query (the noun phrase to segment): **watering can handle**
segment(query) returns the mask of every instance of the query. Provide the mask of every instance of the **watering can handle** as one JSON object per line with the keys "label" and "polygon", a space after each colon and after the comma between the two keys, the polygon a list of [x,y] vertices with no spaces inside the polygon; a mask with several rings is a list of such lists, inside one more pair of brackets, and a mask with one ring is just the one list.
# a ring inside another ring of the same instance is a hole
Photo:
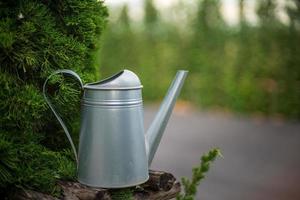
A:
{"label": "watering can handle", "polygon": [[63,70],[58,70],[53,72],[45,81],[43,87],[43,94],[44,98],[52,111],[61,125],[71,145],[73,152],[75,156],[76,161],[78,164],[78,158],[75,146],[72,139],[70,134],[65,124],[60,116],[55,110],[53,105],[50,101],[46,94],[46,87],[48,82],[52,76],[59,74],[67,74],[72,76],[76,78],[79,82],[81,86],[81,88],[83,88],[83,84],[78,74],[77,74],[73,71],[65,69],[61,69]]}

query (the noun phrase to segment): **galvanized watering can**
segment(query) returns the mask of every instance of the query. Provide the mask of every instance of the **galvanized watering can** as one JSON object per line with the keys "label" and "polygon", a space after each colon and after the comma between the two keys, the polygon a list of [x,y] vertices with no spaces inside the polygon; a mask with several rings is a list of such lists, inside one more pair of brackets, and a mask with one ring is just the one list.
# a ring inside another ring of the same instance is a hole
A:
{"label": "galvanized watering can", "polygon": [[[53,112],[63,128],[71,145],[74,152],[77,163],[78,171],[78,181],[83,184],[94,187],[113,188],[122,188],[137,185],[147,181],[148,177],[148,168],[152,161],[173,108],[188,71],[178,71],[157,114],[149,128],[146,134],[144,134],[143,108],[142,93],[142,86],[139,79],[136,74],[128,70],[124,70],[104,80],[93,83],[83,84],[79,76],[74,72],[70,70],[58,70],[49,76],[45,82],[43,88],[44,97]],[[78,80],[83,90],[83,96],[81,102],[81,123],[78,155],[72,140],[72,139],[66,126],[47,97],[46,92],[47,81],[55,74],[63,74],[70,75]]]}

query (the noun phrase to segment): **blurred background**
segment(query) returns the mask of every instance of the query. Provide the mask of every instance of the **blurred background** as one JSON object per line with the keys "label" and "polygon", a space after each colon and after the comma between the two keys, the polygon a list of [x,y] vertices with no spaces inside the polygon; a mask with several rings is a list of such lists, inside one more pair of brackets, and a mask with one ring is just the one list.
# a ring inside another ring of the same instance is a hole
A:
{"label": "blurred background", "polygon": [[109,24],[102,39],[101,62],[101,76],[107,77],[125,68],[136,72],[144,85],[143,96],[148,104],[145,109],[146,122],[148,126],[173,77],[178,69],[189,70],[189,74],[174,113],[171,119],[156,156],[152,168],[170,171],[178,177],[191,175],[191,168],[198,163],[201,155],[213,147],[220,147],[225,157],[216,162],[205,181],[201,183],[197,199],[209,200],[218,199],[264,199],[281,200],[300,199],[300,57],[300,0],[177,0],[105,0],[110,10]]}
{"label": "blurred background", "polygon": [[107,0],[106,4],[110,7],[110,21],[103,40],[101,56],[101,72],[104,77],[125,68],[135,71],[141,78],[145,87],[144,96],[147,100],[157,100],[161,98],[177,69],[185,69],[190,71],[189,77],[182,98],[204,108],[212,108],[228,110],[244,113],[253,113],[267,115],[285,116],[291,118],[300,118],[300,31],[300,6],[298,0],[206,0],[162,0]]}

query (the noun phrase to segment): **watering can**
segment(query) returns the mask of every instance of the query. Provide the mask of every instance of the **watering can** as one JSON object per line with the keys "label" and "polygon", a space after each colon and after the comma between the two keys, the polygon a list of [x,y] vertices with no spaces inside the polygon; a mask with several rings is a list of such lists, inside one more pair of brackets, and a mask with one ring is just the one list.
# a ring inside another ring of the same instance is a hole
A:
{"label": "watering can", "polygon": [[[55,71],[46,80],[43,86],[43,91],[44,97],[47,103],[60,123],[70,143],[77,162],[78,181],[83,184],[91,187],[114,188],[121,188],[133,186],[146,182],[149,177],[148,172],[148,168],[152,161],[171,113],[188,72],[182,70],[178,71],[155,117],[146,134],[144,134],[143,108],[142,93],[142,85],[137,75],[130,70],[124,70],[108,78],[98,82],[90,83],[84,85],[78,74],[70,70],[65,69]],[[62,119],[57,112],[47,96],[46,90],[49,79],[56,74],[62,74],[69,75],[78,80],[83,91],[81,103],[81,119],[79,145],[78,154],[68,130]]]}

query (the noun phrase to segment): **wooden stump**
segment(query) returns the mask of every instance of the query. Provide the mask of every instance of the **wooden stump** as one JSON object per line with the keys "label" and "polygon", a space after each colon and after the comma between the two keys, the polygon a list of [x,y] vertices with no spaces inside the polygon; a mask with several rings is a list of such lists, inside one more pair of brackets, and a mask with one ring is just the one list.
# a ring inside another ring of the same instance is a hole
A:
{"label": "wooden stump", "polygon": [[[58,183],[62,189],[62,194],[60,198],[56,198],[52,196],[34,191],[29,190],[25,190],[19,191],[15,194],[14,199],[19,200],[57,200],[61,199],[68,200],[112,200],[111,194],[113,194],[114,190],[110,189],[88,187],[77,182],[59,181]],[[166,172],[158,171],[149,171],[149,180],[145,183],[134,188],[132,188],[134,200],[164,200],[171,199],[177,196],[178,193],[180,193],[181,189],[180,183],[176,181],[175,177],[171,174]]]}

